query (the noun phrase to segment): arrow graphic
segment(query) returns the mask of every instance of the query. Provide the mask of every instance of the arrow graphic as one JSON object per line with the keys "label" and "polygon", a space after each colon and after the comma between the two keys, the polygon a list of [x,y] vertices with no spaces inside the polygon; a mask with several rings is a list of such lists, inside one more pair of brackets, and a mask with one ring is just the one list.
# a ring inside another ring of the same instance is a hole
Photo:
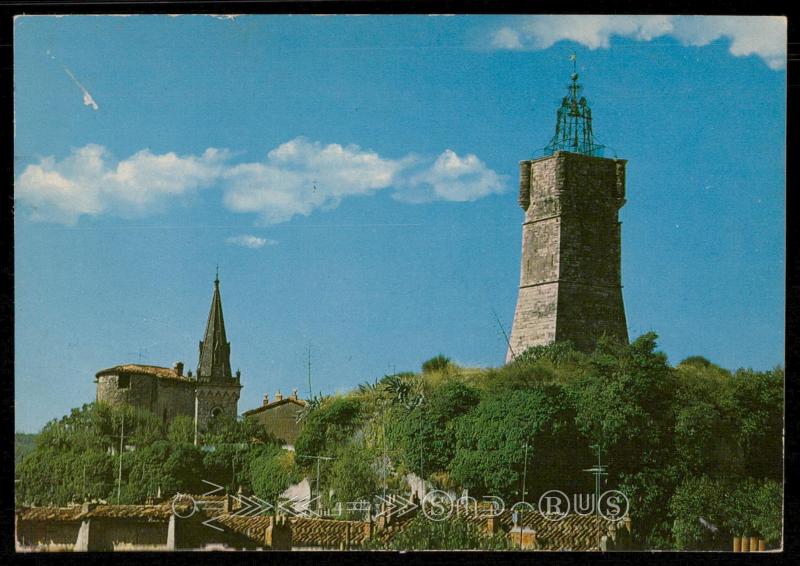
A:
{"label": "arrow graphic", "polygon": [[[385,514],[389,519],[393,516],[398,517],[402,516],[419,507],[419,505],[408,499],[398,496],[386,498],[382,496],[377,496],[378,500],[386,504],[385,509],[377,514],[377,516],[383,515]],[[394,503],[397,501],[401,502],[399,506]]]}
{"label": "arrow graphic", "polygon": [[[296,496],[292,496],[289,500],[279,503],[277,509],[279,512],[283,512],[292,516],[299,516],[294,508],[293,504],[302,500]],[[287,508],[287,504],[289,507]]]}
{"label": "arrow graphic", "polygon": [[259,506],[255,514],[253,515],[257,515],[265,513],[273,508],[273,507],[270,503],[263,500],[256,496],[252,496],[249,498]]}
{"label": "arrow graphic", "polygon": [[208,481],[203,479],[201,481],[207,484],[215,487],[216,489],[207,492],[202,494],[202,496],[207,496],[212,495],[222,490],[223,490],[223,486]]}
{"label": "arrow graphic", "polygon": [[204,525],[215,529],[219,531],[223,531],[225,530],[221,528],[210,523],[215,522],[216,518],[217,517],[212,517],[201,523]]}

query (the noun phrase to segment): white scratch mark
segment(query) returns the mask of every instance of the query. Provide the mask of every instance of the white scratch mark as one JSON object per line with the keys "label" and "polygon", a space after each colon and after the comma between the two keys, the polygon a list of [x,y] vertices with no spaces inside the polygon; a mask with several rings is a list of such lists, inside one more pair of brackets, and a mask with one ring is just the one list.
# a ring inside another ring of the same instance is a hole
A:
{"label": "white scratch mark", "polygon": [[84,105],[92,107],[95,111],[99,109],[99,107],[91,95],[88,91],[76,78],[70,70],[66,66],[61,66],[68,75],[75,83],[79,87],[83,94],[83,101]]}
{"label": "white scratch mark", "polygon": [[[65,66],[61,65],[63,69],[66,73],[80,89],[83,94],[83,101],[84,105],[92,107],[95,111],[99,110],[99,107],[87,89],[79,82],[71,71]],[[55,61],[56,57],[52,53],[50,49],[47,49],[46,54],[50,59]]]}

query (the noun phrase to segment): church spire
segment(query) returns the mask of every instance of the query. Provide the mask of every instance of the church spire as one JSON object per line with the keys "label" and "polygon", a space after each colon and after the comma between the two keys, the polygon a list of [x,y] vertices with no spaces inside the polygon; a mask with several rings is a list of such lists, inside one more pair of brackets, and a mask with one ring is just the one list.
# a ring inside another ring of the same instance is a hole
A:
{"label": "church spire", "polygon": [[232,375],[230,363],[230,344],[227,340],[224,323],[219,285],[218,268],[214,282],[214,290],[204,338],[199,344],[200,354],[197,375],[199,381],[215,381],[231,379]]}
{"label": "church spire", "polygon": [[592,115],[591,110],[585,97],[581,95],[582,87],[578,82],[578,76],[576,64],[576,56],[573,52],[569,59],[573,62],[573,72],[571,76],[571,83],[567,87],[568,91],[567,96],[563,97],[561,105],[557,112],[557,120],[555,133],[549,144],[545,148],[545,155],[551,155],[559,151],[564,151],[594,156],[602,156],[604,146],[595,143],[592,125]]}

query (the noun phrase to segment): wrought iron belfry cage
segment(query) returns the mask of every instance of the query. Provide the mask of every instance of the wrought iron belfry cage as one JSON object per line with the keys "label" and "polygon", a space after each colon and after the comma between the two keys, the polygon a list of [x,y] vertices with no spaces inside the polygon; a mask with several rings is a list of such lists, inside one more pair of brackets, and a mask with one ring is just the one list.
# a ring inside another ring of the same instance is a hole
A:
{"label": "wrought iron belfry cage", "polygon": [[[581,95],[582,87],[578,82],[578,75],[573,67],[572,82],[568,86],[568,95],[564,97],[557,113],[557,120],[555,134],[548,145],[544,149],[545,155],[551,155],[558,151],[565,151],[594,156],[603,156],[604,146],[595,142],[592,127],[592,117],[591,110],[585,97]],[[575,61],[574,55],[571,59]]]}

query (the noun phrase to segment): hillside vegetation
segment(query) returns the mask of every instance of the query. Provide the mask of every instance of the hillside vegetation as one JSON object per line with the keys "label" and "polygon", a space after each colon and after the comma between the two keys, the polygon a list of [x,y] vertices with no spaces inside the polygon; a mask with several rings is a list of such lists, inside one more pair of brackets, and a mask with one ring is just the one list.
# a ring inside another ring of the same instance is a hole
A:
{"label": "hillside vegetation", "polygon": [[[544,491],[557,489],[569,494],[594,493],[594,476],[584,470],[597,463],[597,446],[608,473],[602,489],[617,489],[628,495],[636,542],[641,548],[730,549],[731,535],[760,535],[773,547],[781,542],[783,458],[783,370],[730,372],[700,357],[688,358],[673,368],[656,348],[656,336],[651,332],[626,345],[603,339],[591,355],[581,354],[567,342],[529,349],[512,363],[497,369],[460,368],[442,355],[425,362],[421,372],[390,375],[363,384],[347,394],[314,398],[299,416],[305,423],[293,453],[282,450],[272,438],[250,422],[220,422],[202,439],[203,449],[191,445],[191,420],[177,419],[166,429],[150,415],[128,411],[125,425],[131,449],[123,454],[122,502],[139,502],[159,489],[163,495],[204,490],[203,478],[234,490],[243,484],[265,499],[274,501],[287,486],[305,476],[316,482],[318,456],[332,459],[319,462],[320,488],[326,509],[347,501],[368,500],[383,493],[408,494],[405,478],[409,472],[426,479],[432,486],[475,496],[502,496],[509,506],[522,498],[535,502]],[[118,458],[110,453],[119,443],[120,412],[89,404],[58,421],[49,422],[38,437],[36,449],[18,467],[17,503],[58,504],[95,497],[115,500]]]}

